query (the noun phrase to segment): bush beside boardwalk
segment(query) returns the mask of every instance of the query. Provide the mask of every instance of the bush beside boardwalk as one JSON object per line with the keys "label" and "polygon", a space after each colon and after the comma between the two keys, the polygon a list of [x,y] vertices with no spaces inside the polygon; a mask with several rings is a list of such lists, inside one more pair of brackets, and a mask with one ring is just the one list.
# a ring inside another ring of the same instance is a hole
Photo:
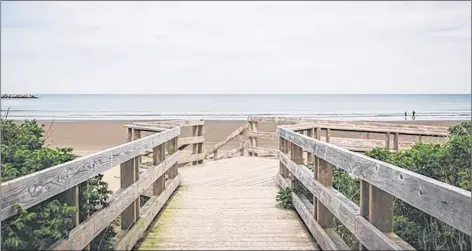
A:
{"label": "bush beside boardwalk", "polygon": [[[472,122],[465,122],[450,128],[450,140],[444,145],[416,143],[413,148],[396,152],[391,152],[383,148],[377,148],[365,153],[371,157],[386,162],[461,188],[471,192],[471,170]],[[394,232],[418,250],[471,250],[471,237],[459,231],[398,199],[395,204],[394,219]],[[350,199],[358,204],[360,200],[359,181],[352,178],[343,170],[336,168],[334,172],[334,187]],[[350,232],[342,226],[338,225],[337,229],[352,248],[358,249],[358,242]]]}
{"label": "bush beside boardwalk", "polygon": [[[1,119],[1,156],[2,182],[10,180],[38,171],[72,160],[76,157],[72,152],[72,148],[49,148],[45,146],[44,129],[35,121],[28,121],[18,124],[10,120]],[[44,250],[60,239],[67,238],[69,232],[73,227],[71,218],[77,209],[64,203],[65,199],[62,193],[26,210],[20,209],[21,213],[2,222],[2,249],[9,250],[15,249],[30,250]],[[80,201],[79,216],[81,221],[100,208],[106,205],[106,201],[111,193],[108,189],[108,184],[102,181],[102,174],[81,184],[79,188],[79,195]],[[108,228],[91,243],[91,250],[98,250],[111,249],[116,234],[113,228]]]}
{"label": "bush beside boardwalk", "polygon": [[[377,159],[443,182],[471,191],[471,178],[472,128],[472,122],[464,122],[449,128],[450,138],[447,144],[417,143],[410,149],[395,152],[391,152],[384,148],[376,148],[365,153],[370,157]],[[418,250],[471,250],[471,237],[459,231],[408,204],[396,199],[394,215],[394,232],[400,237]],[[359,179],[353,178],[345,171],[339,168],[333,168],[333,187],[359,206],[360,198],[360,184]],[[354,250],[359,250],[359,240],[336,218],[335,229],[349,246]],[[276,199],[282,208],[293,208],[291,201],[291,192],[289,188],[280,190]],[[295,193],[302,193],[313,203],[311,192],[301,185],[295,185]]]}

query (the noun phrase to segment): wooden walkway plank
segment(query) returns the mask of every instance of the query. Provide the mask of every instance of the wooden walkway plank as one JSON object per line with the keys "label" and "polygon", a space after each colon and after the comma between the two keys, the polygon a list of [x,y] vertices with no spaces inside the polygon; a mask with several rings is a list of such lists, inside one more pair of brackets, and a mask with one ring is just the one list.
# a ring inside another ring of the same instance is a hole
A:
{"label": "wooden walkway plank", "polygon": [[294,210],[288,210],[279,208],[275,199],[278,191],[276,180],[279,164],[277,160],[252,157],[237,157],[235,158],[207,162],[202,165],[183,168],[179,169],[182,179],[182,185],[176,192],[174,197],[149,231],[143,242],[137,248],[141,250],[317,250],[317,246],[312,237]]}

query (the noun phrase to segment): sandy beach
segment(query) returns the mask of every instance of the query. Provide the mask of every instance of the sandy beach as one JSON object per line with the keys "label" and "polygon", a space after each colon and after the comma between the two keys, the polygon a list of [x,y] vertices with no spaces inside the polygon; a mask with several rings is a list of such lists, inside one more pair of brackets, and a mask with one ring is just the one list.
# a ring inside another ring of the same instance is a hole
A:
{"label": "sandy beach", "polygon": [[[134,121],[76,121],[78,122],[37,121],[41,124],[44,124],[44,129],[46,133],[46,141],[49,146],[54,147],[72,147],[77,155],[82,156],[112,147],[127,142],[127,132],[123,125],[132,123]],[[212,146],[216,143],[222,141],[232,132],[239,127],[248,122],[244,121],[205,121],[204,137],[205,135],[204,151]],[[104,173],[104,180],[109,183],[109,188],[114,191],[119,190],[119,180],[120,170],[118,166]],[[431,125],[448,127],[452,125],[458,124],[462,121],[398,121],[393,123],[412,123],[424,125]],[[277,141],[269,139],[259,139],[258,143],[260,147],[269,148],[277,148]],[[276,123],[259,123],[259,131],[275,132],[276,128]],[[356,137],[357,133],[333,132],[332,136],[337,137]],[[239,142],[235,141],[223,147],[222,151],[228,150],[236,146]],[[183,129],[182,136],[190,136],[190,132]]]}

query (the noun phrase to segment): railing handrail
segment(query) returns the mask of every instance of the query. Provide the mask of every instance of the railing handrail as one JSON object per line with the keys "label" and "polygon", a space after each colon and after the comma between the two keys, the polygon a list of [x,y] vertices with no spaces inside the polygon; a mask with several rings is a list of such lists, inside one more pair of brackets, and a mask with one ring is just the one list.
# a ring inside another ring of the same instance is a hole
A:
{"label": "railing handrail", "polygon": [[[278,126],[277,130],[277,134],[282,138],[303,149],[303,151],[309,152],[335,166],[342,169],[355,176],[417,208],[430,215],[463,232],[469,235],[472,233],[471,216],[471,192],[451,185],[387,163],[356,153],[329,143],[312,138],[296,132],[290,129]],[[280,160],[285,160],[285,154],[278,151]],[[299,166],[289,159],[288,164],[294,167]]]}
{"label": "railing handrail", "polygon": [[327,128],[335,130],[340,130],[358,132],[387,133],[387,132],[394,133],[398,133],[404,135],[438,136],[449,136],[448,127],[420,125],[412,125],[376,122],[350,121],[342,121],[320,120],[313,119],[293,118],[263,117],[249,117],[247,121],[276,122],[284,122],[293,123],[290,125],[283,125],[284,128],[290,128],[293,130],[303,130],[318,127],[323,128]]}
{"label": "railing handrail", "polygon": [[248,124],[244,124],[231,133],[226,139],[213,145],[210,149],[206,151],[205,156],[206,157],[207,157],[212,154],[213,154],[228,143],[229,142],[240,135],[242,135],[248,128]]}
{"label": "railing handrail", "polygon": [[69,189],[114,167],[136,157],[144,152],[179,136],[181,131],[178,126],[171,129],[114,147],[89,155],[77,158],[71,161],[61,164],[8,181],[1,183],[1,219],[2,221],[19,213],[13,208],[18,203],[23,209],[27,209]]}

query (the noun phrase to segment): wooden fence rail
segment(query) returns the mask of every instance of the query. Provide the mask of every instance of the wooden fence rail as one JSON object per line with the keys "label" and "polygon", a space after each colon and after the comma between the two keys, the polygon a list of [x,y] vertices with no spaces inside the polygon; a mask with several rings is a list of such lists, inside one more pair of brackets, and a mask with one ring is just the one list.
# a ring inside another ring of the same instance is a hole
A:
{"label": "wooden fence rail", "polygon": [[[322,249],[346,249],[347,246],[332,229],[336,217],[346,228],[352,232],[364,247],[370,250],[413,250],[414,248],[393,233],[393,214],[395,197],[471,236],[472,229],[471,222],[471,192],[459,188],[369,157],[348,150],[329,143],[318,140],[310,135],[305,135],[288,128],[279,126],[277,130],[280,140],[278,155],[280,162],[280,172],[278,176],[278,182],[281,187],[289,186],[293,188],[296,184],[300,183],[314,195],[312,206],[305,196],[292,193],[292,199],[295,208]],[[358,206],[332,187],[333,181],[333,168],[340,168],[361,180],[361,198]],[[313,156],[312,162],[314,171],[310,170],[303,158],[304,150]]]}
{"label": "wooden fence rail", "polygon": [[[127,232],[117,245],[118,249],[131,249],[144,231],[180,183],[180,176],[176,167],[181,152],[177,149],[180,127],[175,127],[140,139],[140,132],[128,128],[128,138],[130,142],[86,156],[0,184],[2,191],[1,200],[1,221],[18,214],[14,206],[19,205],[25,210],[63,192],[69,193],[67,204],[79,208],[78,188],[80,184],[112,168],[117,165],[121,165],[121,189],[111,196],[107,206],[90,215],[85,221],[79,222],[78,211],[73,219],[74,227],[69,233],[68,239],[58,241],[48,249],[57,250],[81,250],[85,248],[121,214],[121,228]],[[139,175],[141,155],[149,149],[153,149],[153,166],[148,169],[144,175]],[[140,196],[148,187],[153,187],[153,197],[140,209]],[[164,152],[167,145],[169,156],[165,157]]]}
{"label": "wooden fence rail", "polygon": [[[207,158],[211,156],[209,155],[213,155],[213,159],[216,160],[230,157],[234,156],[237,152],[240,152],[241,157],[244,153],[244,148],[247,147],[247,142],[244,138],[244,134],[248,127],[247,123],[234,131],[223,141],[217,143],[210,148],[205,154],[205,158]],[[236,138],[237,136],[239,139],[239,145],[235,148],[225,153],[221,156],[218,156],[218,151],[224,146],[234,139]]]}
{"label": "wooden fence rail", "polygon": [[264,148],[258,146],[259,144],[259,138],[277,139],[277,137],[276,133],[272,132],[263,132],[259,131],[258,126],[258,122],[257,120],[253,120],[249,118],[248,121],[248,126],[249,130],[247,134],[248,139],[249,143],[249,147],[247,149],[249,156],[260,156],[258,157],[267,156],[276,156],[276,149]]}
{"label": "wooden fence rail", "polygon": [[383,122],[361,121],[341,121],[327,120],[309,119],[302,117],[249,117],[248,121],[280,123],[286,123],[291,124],[297,126],[303,126],[303,124],[316,124],[320,125],[343,126],[371,128],[377,129],[382,127],[390,132],[396,132],[393,130],[398,130],[399,133],[409,134],[413,135],[436,136],[444,136],[448,135],[448,127],[426,125],[393,123]]}
{"label": "wooden fence rail", "polygon": [[[317,139],[322,140],[347,149],[351,151],[362,153],[371,150],[376,147],[385,147],[394,151],[411,148],[417,141],[425,141],[429,142],[442,143],[446,141],[449,134],[446,127],[398,124],[378,122],[342,121],[312,120],[301,118],[256,117],[248,117],[249,128],[248,137],[250,141],[250,146],[248,150],[251,156],[251,151],[258,152],[263,151],[268,155],[276,155],[277,149],[263,149],[258,146],[258,139],[263,138],[276,140],[279,136],[274,132],[262,132],[257,129],[259,122],[282,123],[287,123],[279,126],[282,128],[289,128],[295,131],[303,131],[305,134],[310,133],[314,134],[315,130],[319,130]],[[361,138],[334,137],[330,136],[333,131],[356,132],[360,133]],[[370,139],[371,134],[384,134],[384,140],[380,139]],[[409,140],[400,140],[400,138],[407,135],[413,137],[413,141]],[[321,135],[322,131],[326,132],[324,137]],[[303,123],[295,124],[299,122]]]}
{"label": "wooden fence rail", "polygon": [[171,128],[178,126],[182,128],[191,127],[192,132],[192,136],[188,137],[179,137],[178,150],[185,150],[188,146],[192,146],[192,151],[190,155],[186,156],[182,156],[179,161],[179,165],[182,166],[189,164],[197,165],[202,164],[205,158],[204,150],[203,145],[205,141],[204,130],[204,124],[205,124],[203,120],[172,120],[170,121],[160,121],[140,122],[136,122],[131,125],[125,125],[125,127],[133,129],[137,131],[158,132]]}

